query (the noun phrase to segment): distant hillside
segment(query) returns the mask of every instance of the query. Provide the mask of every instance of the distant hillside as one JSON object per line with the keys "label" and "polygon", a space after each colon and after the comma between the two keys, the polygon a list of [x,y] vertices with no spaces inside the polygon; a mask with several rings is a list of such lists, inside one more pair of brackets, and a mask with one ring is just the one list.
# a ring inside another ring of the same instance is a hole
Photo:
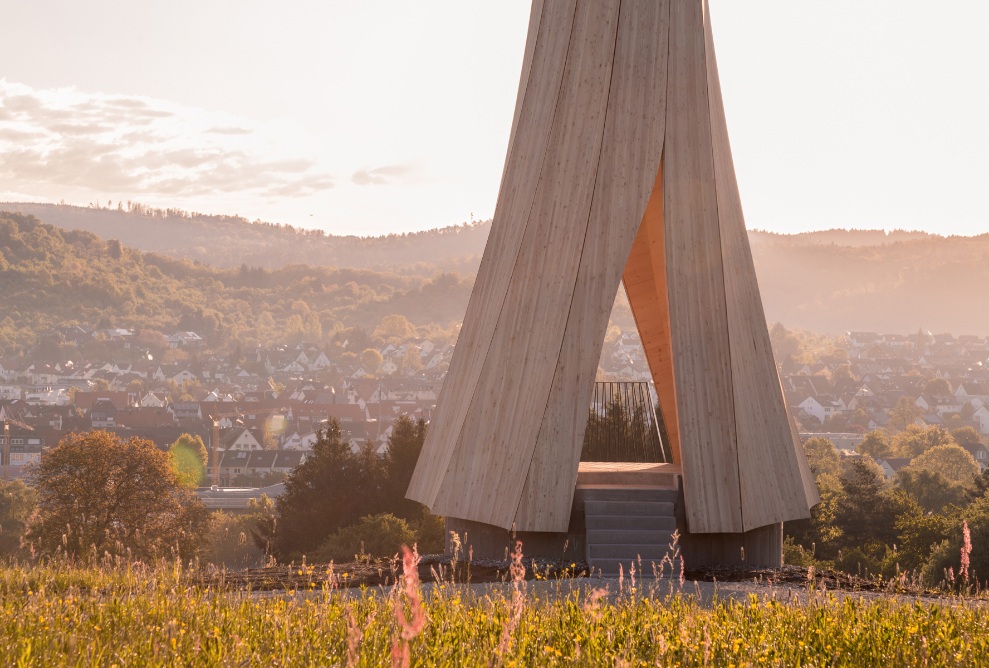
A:
{"label": "distant hillside", "polygon": [[[989,334],[989,312],[983,308],[983,286],[989,285],[989,234],[972,237],[945,237],[921,232],[837,229],[791,235],[752,231],[749,235],[768,321],[819,332],[835,333],[857,329],[909,333],[921,328],[937,332]],[[194,217],[175,211],[123,211],[37,204],[0,205],[30,212],[58,227],[91,231],[104,239],[116,239],[125,245],[162,254],[151,262],[166,265],[165,254],[228,268],[261,266],[277,270],[270,280],[281,281],[288,275],[322,274],[349,275],[348,281],[376,296],[367,300],[374,308],[356,307],[363,303],[356,295],[348,305],[318,306],[324,319],[351,311],[346,320],[372,321],[379,305],[416,286],[439,270],[461,272],[466,278],[446,277],[437,280],[454,282],[452,302],[434,303],[409,297],[408,309],[415,303],[417,322],[461,318],[490,226],[489,222],[412,234],[371,238],[335,237],[231,217]],[[623,294],[618,301],[613,320],[625,329],[634,326]],[[206,273],[228,286],[227,274],[175,263],[183,272]],[[291,265],[306,264],[337,269],[310,270]],[[346,283],[328,277],[323,284]],[[304,291],[298,298],[307,301]]]}
{"label": "distant hillside", "polygon": [[252,223],[240,217],[191,214],[174,209],[160,210],[133,204],[131,210],[109,208],[89,208],[65,205],[26,203],[0,203],[0,211],[14,211],[35,216],[46,223],[63,229],[88,231],[105,240],[115,239],[128,247],[201,262],[222,268],[245,266],[276,269],[293,264],[318,265],[410,273],[428,277],[439,271],[455,271],[468,275],[476,272],[488,233],[490,223],[482,222],[415,233],[368,237],[326,235],[321,232],[259,222]]}
{"label": "distant hillside", "polygon": [[371,330],[388,314],[404,314],[413,324],[446,327],[460,322],[465,311],[472,281],[455,274],[437,274],[431,279],[365,270],[294,265],[271,271],[258,268],[219,269],[155,254],[142,254],[113,241],[105,242],[89,232],[62,230],[21,214],[0,212],[0,353],[16,351],[35,344],[39,335],[58,325],[79,324],[95,327],[127,327],[169,331],[190,329],[230,345],[281,342],[294,339],[319,340],[339,323]]}
{"label": "distant hillside", "polygon": [[846,243],[813,243],[812,239],[834,239],[842,235],[826,232],[794,236],[750,232],[750,240],[768,321],[820,332],[835,333],[858,330],[909,334],[920,328],[936,332],[989,334],[989,313],[984,292],[989,283],[989,234],[970,237],[944,237],[921,234],[912,238],[892,234],[888,243],[855,243],[876,233],[846,233]]}

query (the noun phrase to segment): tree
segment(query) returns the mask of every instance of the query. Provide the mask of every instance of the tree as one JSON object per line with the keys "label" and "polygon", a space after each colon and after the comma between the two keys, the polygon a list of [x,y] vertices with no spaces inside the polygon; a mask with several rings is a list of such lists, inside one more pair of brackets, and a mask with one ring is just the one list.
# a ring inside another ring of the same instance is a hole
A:
{"label": "tree", "polygon": [[316,559],[326,561],[349,562],[352,558],[364,555],[375,557],[389,557],[400,553],[402,546],[417,542],[415,534],[406,521],[389,513],[362,517],[357,524],[342,528],[328,537],[316,554]]}
{"label": "tree", "polygon": [[832,373],[832,383],[837,384],[857,381],[851,370],[850,364],[844,363],[836,367]]}
{"label": "tree", "polygon": [[889,413],[889,419],[887,425],[887,429],[894,434],[904,430],[909,426],[913,425],[923,414],[921,409],[916,405],[915,400],[907,396],[904,396],[899,399],[894,407]]}
{"label": "tree", "polygon": [[950,434],[942,427],[938,425],[926,426],[912,424],[892,438],[891,446],[896,456],[913,459],[933,448],[942,445],[956,445]]}
{"label": "tree", "polygon": [[176,471],[180,481],[184,486],[194,488],[200,485],[206,476],[206,469],[208,461],[208,451],[200,435],[193,435],[183,432],[169,450],[169,454],[172,464]]}
{"label": "tree", "polygon": [[842,528],[844,538],[843,547],[861,546],[871,542],[887,545],[894,543],[897,536],[894,525],[897,514],[891,506],[890,499],[884,492],[885,480],[881,469],[872,461],[862,458],[857,458],[846,463],[840,478],[842,493],[836,502],[835,513],[835,523]]}
{"label": "tree", "polygon": [[807,440],[803,445],[804,450],[813,473],[817,476],[825,473],[833,475],[840,475],[841,467],[840,458],[833,442],[826,438],[816,437]]}
{"label": "tree", "polygon": [[105,554],[127,554],[134,559],[151,559],[176,555],[186,558],[197,553],[208,526],[208,512],[194,493],[182,486],[168,456],[150,441],[133,436],[125,442],[110,432],[99,430],[66,436],[57,446],[43,453],[33,472],[38,498],[38,511],[29,527],[28,537],[43,554],[63,553],[80,558],[101,558]]}
{"label": "tree", "polygon": [[362,368],[367,372],[372,374],[375,373],[384,361],[382,355],[376,350],[372,348],[366,348],[361,354],[360,359]]}
{"label": "tree", "polygon": [[401,373],[408,375],[415,374],[422,370],[423,366],[421,360],[420,350],[416,345],[408,344],[400,361],[400,367]]}
{"label": "tree", "polygon": [[946,533],[949,538],[934,548],[930,560],[924,568],[925,580],[930,584],[937,584],[944,580],[949,567],[957,574],[959,570],[961,550],[963,540],[962,519],[968,523],[972,545],[977,546],[970,554],[970,582],[978,581],[984,585],[989,579],[989,550],[979,548],[989,544],[989,497],[984,497],[975,501],[962,512],[960,517],[956,515]]}
{"label": "tree", "polygon": [[36,506],[36,492],[19,480],[12,481],[0,481],[0,558],[4,557],[19,556],[24,553],[22,546],[22,539],[25,534],[29,519]]}
{"label": "tree", "polygon": [[873,459],[887,459],[894,456],[894,451],[887,432],[883,430],[874,430],[867,433],[863,441],[856,446],[856,451],[861,454],[869,457]]}
{"label": "tree", "polygon": [[953,505],[962,505],[967,497],[967,489],[963,484],[950,480],[939,471],[909,466],[900,470],[896,479],[900,488],[923,508],[925,512],[938,513],[947,507]]}
{"label": "tree", "polygon": [[953,444],[946,444],[933,447],[915,458],[910,464],[910,468],[937,472],[945,476],[950,481],[959,483],[967,487],[972,485],[982,471],[970,453],[960,446]]}
{"label": "tree", "polygon": [[939,396],[946,396],[952,394],[952,389],[950,384],[945,378],[931,378],[925,383],[923,392],[928,395]]}
{"label": "tree", "polygon": [[961,446],[978,446],[981,442],[981,438],[978,432],[972,426],[966,426],[951,430],[951,437]]}
{"label": "tree", "polygon": [[372,336],[375,339],[383,339],[390,342],[395,341],[407,341],[416,337],[416,331],[414,327],[405,316],[397,314],[393,314],[384,317],[378,327],[373,331]]}
{"label": "tree", "polygon": [[425,440],[427,425],[423,419],[415,420],[403,413],[395,422],[388,440],[388,448],[384,456],[385,477],[383,494],[388,511],[402,518],[411,520],[420,516],[423,506],[417,502],[404,498]]}
{"label": "tree", "polygon": [[380,511],[382,503],[380,489],[382,478],[378,457],[372,452],[353,453],[348,445],[342,441],[339,423],[332,418],[318,433],[311,455],[289,475],[285,482],[285,493],[276,500],[274,521],[273,552],[280,560],[287,560],[316,550],[330,534],[345,526],[355,523],[362,516],[375,514]]}

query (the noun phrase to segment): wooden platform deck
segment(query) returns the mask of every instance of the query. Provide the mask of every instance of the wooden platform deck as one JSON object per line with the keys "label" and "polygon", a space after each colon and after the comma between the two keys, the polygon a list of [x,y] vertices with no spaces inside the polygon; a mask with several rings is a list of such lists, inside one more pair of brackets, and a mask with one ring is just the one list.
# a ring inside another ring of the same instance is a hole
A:
{"label": "wooden platform deck", "polygon": [[578,470],[577,489],[613,487],[679,489],[682,472],[680,465],[664,463],[596,462],[580,462]]}

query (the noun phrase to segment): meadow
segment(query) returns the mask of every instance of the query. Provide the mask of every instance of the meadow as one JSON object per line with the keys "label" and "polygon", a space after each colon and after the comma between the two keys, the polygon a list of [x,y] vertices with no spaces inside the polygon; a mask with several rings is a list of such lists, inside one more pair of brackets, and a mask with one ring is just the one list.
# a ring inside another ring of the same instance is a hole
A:
{"label": "meadow", "polygon": [[0,567],[0,666],[375,666],[398,665],[481,666],[661,665],[666,666],[979,666],[989,664],[989,618],[981,601],[956,596],[935,601],[805,591],[805,597],[789,598],[767,587],[762,595],[702,602],[676,580],[613,581],[607,590],[580,586],[580,578],[527,584],[519,576],[499,588],[448,583],[422,587],[414,575],[392,588],[345,588],[347,573],[324,572],[325,567],[297,566],[304,586],[284,592],[250,592],[226,586],[203,586],[194,569],[176,562],[151,567],[120,562],[91,567],[62,563]]}

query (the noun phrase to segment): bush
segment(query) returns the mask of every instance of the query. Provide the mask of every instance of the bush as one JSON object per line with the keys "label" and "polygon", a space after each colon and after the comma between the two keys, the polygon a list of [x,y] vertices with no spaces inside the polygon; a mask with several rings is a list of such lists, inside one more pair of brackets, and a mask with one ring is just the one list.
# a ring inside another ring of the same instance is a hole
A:
{"label": "bush", "polygon": [[415,534],[405,521],[389,513],[362,517],[358,524],[343,528],[329,536],[314,556],[316,561],[348,562],[355,559],[360,560],[366,557],[390,557],[400,552],[402,545],[412,545],[415,541]]}
{"label": "bush", "polygon": [[251,537],[252,530],[256,527],[256,515],[232,515],[221,511],[213,514],[210,520],[210,529],[202,557],[204,561],[217,566],[225,566],[229,568],[255,568],[263,566],[265,562],[265,556],[262,550],[257,547]]}
{"label": "bush", "polygon": [[0,481],[0,558],[8,557],[21,557],[26,556],[28,552],[22,544],[29,519],[36,506],[36,495],[34,490],[19,480],[12,481]]}
{"label": "bush", "polygon": [[424,508],[420,517],[413,526],[416,536],[419,554],[440,554],[446,551],[446,532],[445,517],[434,515]]}
{"label": "bush", "polygon": [[783,549],[783,564],[805,567],[816,565],[813,553],[794,541],[793,536],[786,536],[784,540]]}

